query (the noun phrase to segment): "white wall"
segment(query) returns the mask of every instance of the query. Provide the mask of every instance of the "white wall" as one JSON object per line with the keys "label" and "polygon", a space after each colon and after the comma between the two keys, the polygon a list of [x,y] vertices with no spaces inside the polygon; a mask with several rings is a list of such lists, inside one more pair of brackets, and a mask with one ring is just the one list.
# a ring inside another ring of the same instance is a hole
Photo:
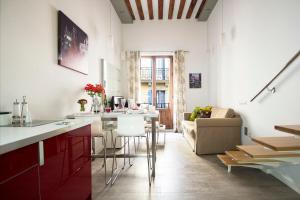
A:
{"label": "white wall", "polygon": [[[266,92],[250,104],[250,99],[281,70],[286,63],[300,48],[300,28],[299,24],[300,20],[300,0],[250,0],[227,0],[223,2],[223,21],[222,18],[222,0],[220,0],[213,12],[208,21],[208,40],[210,83],[210,92],[209,97],[211,103],[224,107],[232,107],[243,115],[244,126],[248,126],[250,135],[253,136],[280,136],[281,133],[274,130],[274,125],[281,124],[300,124],[300,95],[298,88],[300,84],[300,58],[285,72],[279,78],[271,87],[275,86],[277,91],[274,95]],[[287,168],[287,167],[275,169],[272,173],[284,181],[292,187],[296,187],[300,192],[300,185],[299,166]],[[243,135],[243,143],[250,143],[249,137]],[[290,178],[297,181],[295,183],[289,182]]]}
{"label": "white wall", "polygon": [[[83,97],[89,100],[91,99],[84,94],[83,88],[86,83],[95,83],[99,82],[100,58],[104,58],[114,66],[120,67],[120,56],[122,41],[122,28],[120,20],[111,5],[109,0],[28,0],[24,1],[14,0],[1,0],[0,17],[1,17],[0,42],[1,51],[0,54],[0,79],[1,83],[0,90],[0,110],[11,110],[13,101],[17,98],[20,100],[23,95],[27,96],[30,109],[33,119],[52,119],[61,118],[68,114],[74,113],[79,111],[79,105],[75,102]],[[57,65],[57,10],[61,10],[81,28],[89,35],[89,72],[88,76],[79,73]],[[114,48],[109,44],[110,24],[110,7],[111,9],[112,31],[114,39]]]}
{"label": "white wall", "polygon": [[[206,23],[202,23],[197,21],[181,20],[183,21],[161,21],[155,20],[153,21],[138,21],[133,24],[123,25],[123,46],[124,50],[156,51],[167,51],[184,50],[188,51],[186,62],[186,75],[187,97],[187,110],[190,111],[196,106],[203,106],[208,104],[208,72],[207,60]],[[202,73],[202,89],[188,89],[188,73]],[[123,84],[123,91],[127,91],[127,85]]]}

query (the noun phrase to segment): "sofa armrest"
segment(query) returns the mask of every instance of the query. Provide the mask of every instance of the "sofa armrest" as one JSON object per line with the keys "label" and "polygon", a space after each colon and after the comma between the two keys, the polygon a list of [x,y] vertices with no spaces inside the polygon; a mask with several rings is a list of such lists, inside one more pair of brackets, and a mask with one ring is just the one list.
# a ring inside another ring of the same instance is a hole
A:
{"label": "sofa armrest", "polygon": [[197,118],[195,121],[197,127],[240,127],[242,126],[242,122],[241,118]]}
{"label": "sofa armrest", "polygon": [[184,116],[184,120],[190,121],[189,120],[191,113],[184,112],[183,114]]}

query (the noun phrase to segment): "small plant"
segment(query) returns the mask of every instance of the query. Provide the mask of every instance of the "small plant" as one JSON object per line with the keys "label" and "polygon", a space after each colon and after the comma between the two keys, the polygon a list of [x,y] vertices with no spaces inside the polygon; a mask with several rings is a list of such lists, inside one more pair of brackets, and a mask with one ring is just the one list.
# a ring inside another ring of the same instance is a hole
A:
{"label": "small plant", "polygon": [[80,99],[80,101],[79,99],[77,103],[81,104],[80,105],[80,111],[83,112],[85,111],[85,104],[87,104],[87,100],[85,99]]}

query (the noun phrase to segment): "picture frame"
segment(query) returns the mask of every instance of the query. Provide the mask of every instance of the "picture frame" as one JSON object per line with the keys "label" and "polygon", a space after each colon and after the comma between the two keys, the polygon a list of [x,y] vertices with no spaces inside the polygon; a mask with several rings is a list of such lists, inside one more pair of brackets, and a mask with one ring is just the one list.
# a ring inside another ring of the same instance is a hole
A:
{"label": "picture frame", "polygon": [[201,88],[202,84],[202,80],[201,73],[189,73],[189,88]]}
{"label": "picture frame", "polygon": [[61,11],[58,11],[58,65],[62,66],[81,73],[87,75],[88,73],[88,35]]}

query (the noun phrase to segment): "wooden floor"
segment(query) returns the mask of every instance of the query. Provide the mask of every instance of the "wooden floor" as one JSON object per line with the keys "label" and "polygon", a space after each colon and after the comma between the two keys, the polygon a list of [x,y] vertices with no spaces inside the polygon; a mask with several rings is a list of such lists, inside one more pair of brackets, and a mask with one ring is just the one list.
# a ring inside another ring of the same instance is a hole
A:
{"label": "wooden floor", "polygon": [[[93,200],[144,200],[148,199],[179,200],[233,200],[237,199],[246,200],[287,200],[300,199],[300,195],[270,175],[268,175],[256,169],[237,167],[232,169],[232,173],[227,173],[227,169],[223,165],[214,155],[208,156],[196,156],[189,147],[185,140],[180,134],[168,133],[166,147],[159,146],[157,157],[157,175],[151,187],[148,186],[147,171],[147,160],[143,158],[137,158],[132,167],[128,168],[122,173],[113,186],[105,186],[104,181],[104,171],[101,167],[102,159],[96,159],[93,163]],[[119,159],[118,162],[120,168],[123,164],[123,159]],[[141,144],[141,148],[146,145]],[[108,166],[111,166],[109,162]]]}

